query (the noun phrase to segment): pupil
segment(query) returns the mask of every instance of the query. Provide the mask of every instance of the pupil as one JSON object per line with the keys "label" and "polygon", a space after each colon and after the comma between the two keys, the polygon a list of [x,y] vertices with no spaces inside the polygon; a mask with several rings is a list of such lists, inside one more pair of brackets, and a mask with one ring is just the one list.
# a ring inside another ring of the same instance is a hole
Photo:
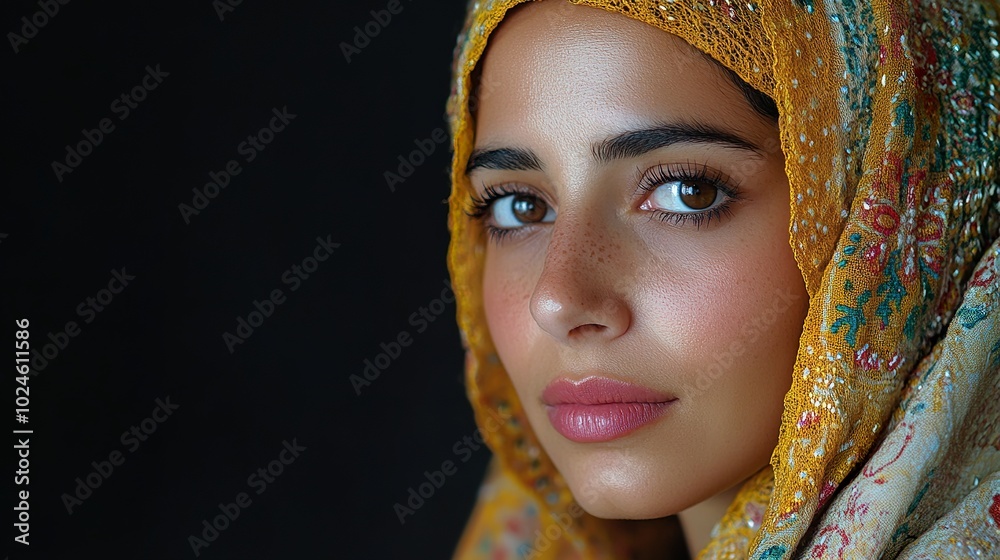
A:
{"label": "pupil", "polygon": [[707,208],[713,204],[716,199],[717,193],[717,189],[711,185],[701,185],[697,183],[689,182],[685,182],[681,184],[680,194],[680,198],[685,205],[695,210]]}
{"label": "pupil", "polygon": [[523,222],[532,222],[541,221],[544,217],[546,213],[546,208],[544,203],[533,197],[527,196],[516,196],[513,202],[513,212],[518,219]]}

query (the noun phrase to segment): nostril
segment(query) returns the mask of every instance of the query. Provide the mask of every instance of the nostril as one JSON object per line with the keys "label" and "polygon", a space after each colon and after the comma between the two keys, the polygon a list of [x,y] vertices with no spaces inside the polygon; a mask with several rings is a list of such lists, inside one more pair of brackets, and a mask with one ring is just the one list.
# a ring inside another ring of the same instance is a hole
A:
{"label": "nostril", "polygon": [[574,328],[569,332],[570,336],[582,336],[590,334],[596,334],[601,333],[607,330],[608,326],[592,323],[590,324],[581,325]]}

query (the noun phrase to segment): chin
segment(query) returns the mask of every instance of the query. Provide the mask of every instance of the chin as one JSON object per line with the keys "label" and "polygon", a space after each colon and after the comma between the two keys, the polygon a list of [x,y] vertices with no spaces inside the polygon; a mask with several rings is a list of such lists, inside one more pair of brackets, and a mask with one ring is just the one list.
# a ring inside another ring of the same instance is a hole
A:
{"label": "chin", "polygon": [[665,517],[676,514],[712,496],[718,489],[705,487],[705,480],[692,473],[688,476],[680,476],[677,471],[663,465],[653,466],[634,457],[625,456],[620,450],[610,453],[597,453],[586,459],[571,460],[572,464],[565,469],[557,465],[579,506],[592,516],[607,519],[645,520]]}
{"label": "chin", "polygon": [[670,489],[660,492],[651,491],[650,487],[640,488],[611,488],[591,489],[589,495],[584,491],[578,491],[571,483],[570,488],[579,506],[592,516],[605,519],[646,520],[661,518],[676,514],[697,502],[675,502]]}
{"label": "chin", "polygon": [[648,520],[661,518],[676,514],[682,510],[675,510],[671,508],[663,508],[663,503],[653,504],[641,504],[625,496],[612,494],[605,496],[601,496],[594,502],[585,501],[580,499],[576,500],[582,509],[592,516],[603,519],[640,520]]}

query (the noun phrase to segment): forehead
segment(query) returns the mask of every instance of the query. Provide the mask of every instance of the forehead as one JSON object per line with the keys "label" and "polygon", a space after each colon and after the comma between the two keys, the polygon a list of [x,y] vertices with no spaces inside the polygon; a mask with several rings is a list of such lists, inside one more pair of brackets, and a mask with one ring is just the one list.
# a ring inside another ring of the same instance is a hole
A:
{"label": "forehead", "polygon": [[524,3],[509,12],[492,35],[480,64],[476,105],[477,143],[513,140],[527,132],[564,131],[571,129],[592,138],[617,133],[655,121],[697,121],[725,128],[746,130],[748,136],[774,134],[759,118],[721,68],[708,57],[678,37],[622,15],[590,7],[550,0]]}

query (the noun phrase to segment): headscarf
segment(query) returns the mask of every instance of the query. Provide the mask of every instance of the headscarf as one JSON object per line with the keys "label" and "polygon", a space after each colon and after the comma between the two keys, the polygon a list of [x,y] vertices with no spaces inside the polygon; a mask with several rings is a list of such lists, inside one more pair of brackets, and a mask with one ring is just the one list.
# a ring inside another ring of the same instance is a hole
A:
{"label": "headscarf", "polygon": [[[681,37],[775,100],[790,189],[790,243],[810,298],[772,465],[744,484],[700,558],[931,558],[1000,557],[1000,291],[998,287],[1000,208],[997,190],[1000,78],[998,1],[904,0],[568,0],[625,15]],[[481,289],[485,248],[478,224],[464,213],[471,187],[465,168],[474,145],[472,74],[490,36],[507,11],[524,0],[473,1],[456,49],[449,115],[453,144],[449,263],[466,357],[467,392],[496,463],[458,553],[460,557],[554,558],[575,550],[583,558],[621,557],[630,548],[627,523],[601,520],[583,513],[532,432],[511,383],[497,357],[486,326]]]}

